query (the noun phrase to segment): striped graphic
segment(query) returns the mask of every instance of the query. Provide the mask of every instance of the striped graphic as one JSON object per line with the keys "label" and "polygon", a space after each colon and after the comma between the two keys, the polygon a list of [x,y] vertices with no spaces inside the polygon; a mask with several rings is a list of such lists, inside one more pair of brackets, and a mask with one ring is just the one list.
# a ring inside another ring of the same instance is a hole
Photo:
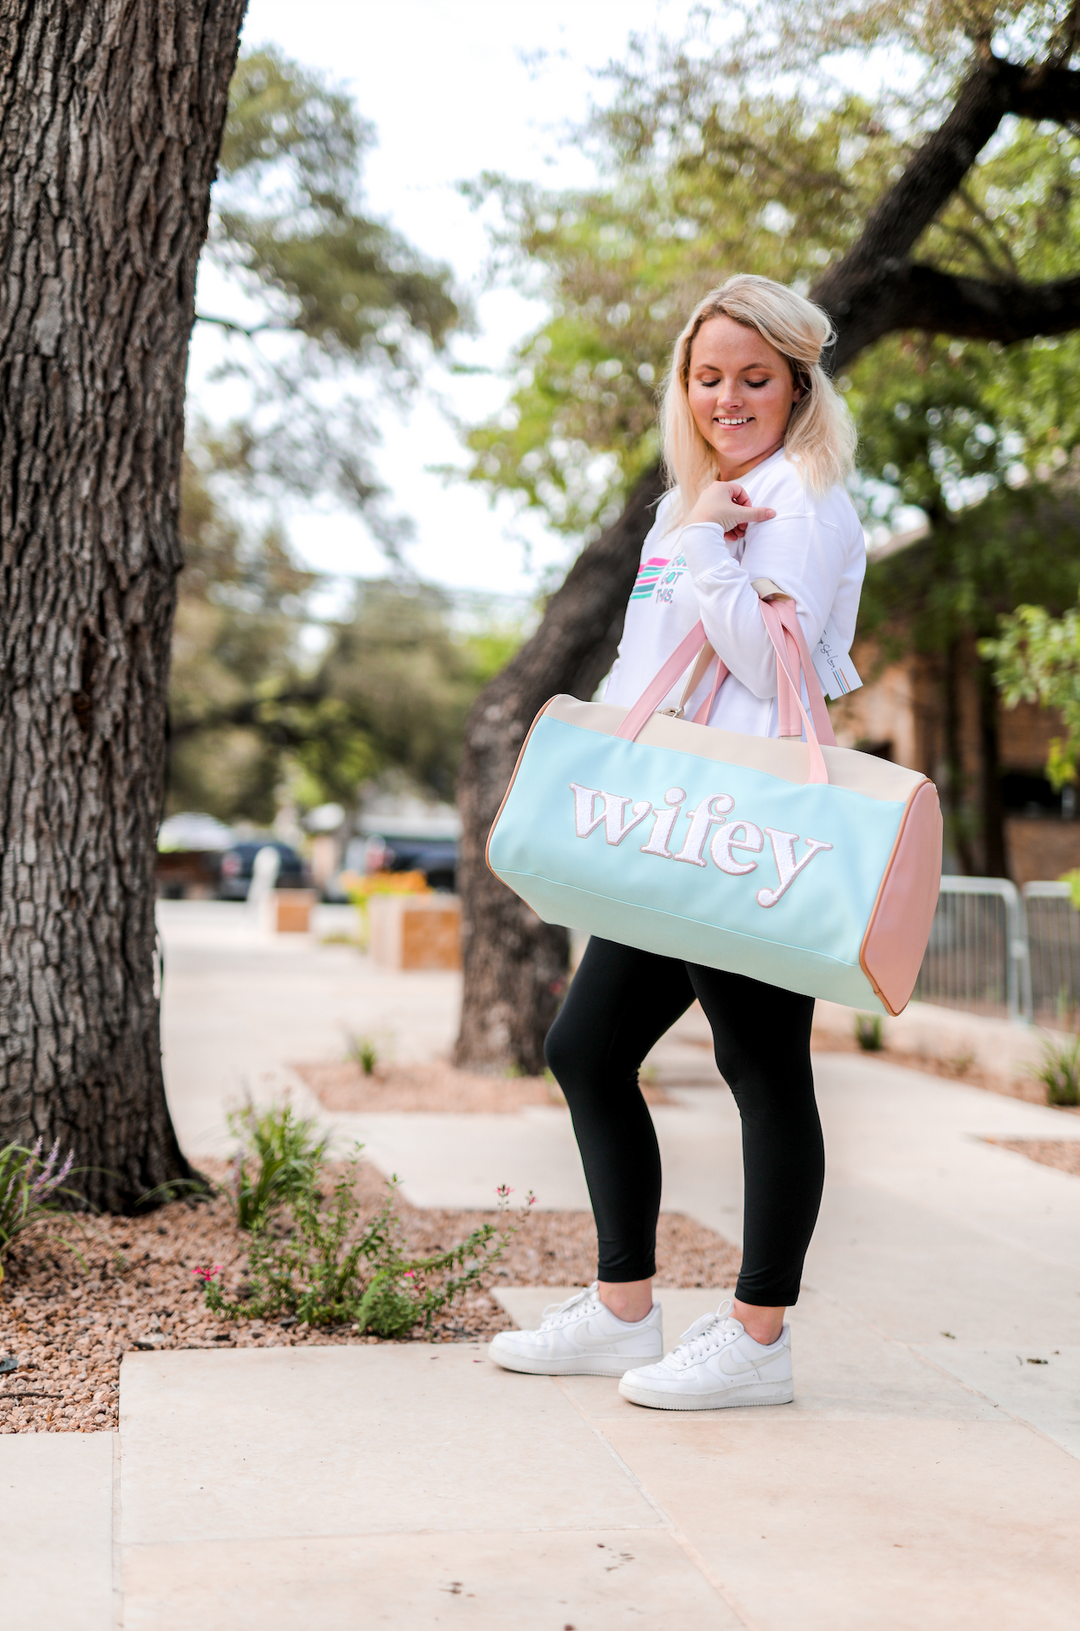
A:
{"label": "striped graphic", "polygon": [[651,599],[655,595],[657,600],[669,601],[671,597],[671,587],[686,570],[686,562],[680,554],[671,559],[653,557],[639,566],[634,587],[630,596],[631,601]]}

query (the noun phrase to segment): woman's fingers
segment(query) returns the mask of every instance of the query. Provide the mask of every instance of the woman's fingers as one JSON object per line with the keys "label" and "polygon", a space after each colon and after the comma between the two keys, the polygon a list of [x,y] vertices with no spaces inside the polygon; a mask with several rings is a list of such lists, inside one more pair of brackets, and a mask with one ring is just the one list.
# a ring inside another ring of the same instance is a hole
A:
{"label": "woman's fingers", "polygon": [[776,511],[770,508],[748,506],[740,517],[740,523],[761,522],[775,517]]}

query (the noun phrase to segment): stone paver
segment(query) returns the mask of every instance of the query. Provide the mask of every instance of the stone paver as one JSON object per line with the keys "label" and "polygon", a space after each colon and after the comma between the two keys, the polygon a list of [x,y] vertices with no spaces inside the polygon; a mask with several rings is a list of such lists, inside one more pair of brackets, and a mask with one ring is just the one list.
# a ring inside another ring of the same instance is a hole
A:
{"label": "stone paver", "polygon": [[374,1623],[426,1630],[441,1625],[632,1625],[677,1603],[680,1613],[706,1612],[720,1628],[740,1623],[672,1534],[666,1518],[567,1392],[545,1381],[523,1390],[520,1379],[491,1366],[477,1345],[401,1346],[138,1355],[125,1361],[122,1412],[125,1627],[159,1631],[242,1626],[291,1631],[302,1603],[306,1622],[322,1628]]}
{"label": "stone paver", "polygon": [[[1028,1631],[1036,1582],[1039,1625],[1057,1631],[1075,1625],[1080,1462],[912,1349],[864,1330],[813,1293],[797,1312],[798,1402],[785,1409],[687,1415],[641,1411],[621,1400],[611,1380],[525,1378],[496,1370],[473,1345],[139,1355],[126,1362],[122,1418],[125,1626],[142,1631],[235,1626],[287,1631],[300,1608],[319,1627],[367,1623],[427,1629],[445,1625],[608,1628],[695,1621],[722,1628],[906,1631]],[[668,1337],[720,1292],[665,1292]],[[532,1321],[549,1292],[524,1289],[501,1294],[518,1318]]]}
{"label": "stone paver", "polygon": [[114,1433],[88,1433],[0,1435],[0,1621],[11,1631],[112,1631],[114,1620],[112,1535],[113,1531],[113,1465],[116,1440]]}

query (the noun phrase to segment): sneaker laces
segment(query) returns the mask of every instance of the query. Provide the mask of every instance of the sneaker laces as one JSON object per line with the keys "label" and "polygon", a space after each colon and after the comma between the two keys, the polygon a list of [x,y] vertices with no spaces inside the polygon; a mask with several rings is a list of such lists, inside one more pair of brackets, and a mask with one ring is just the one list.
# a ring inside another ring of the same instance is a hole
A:
{"label": "sneaker laces", "polygon": [[734,1305],[732,1299],[724,1299],[716,1310],[702,1316],[681,1334],[679,1345],[666,1357],[667,1362],[674,1362],[681,1367],[698,1362],[739,1335],[731,1316],[731,1311]]}
{"label": "sneaker laces", "polygon": [[576,1293],[562,1303],[548,1305],[543,1311],[540,1330],[548,1329],[565,1322],[564,1316],[568,1316],[586,1302],[596,1302],[599,1306],[598,1282],[594,1281],[591,1285]]}

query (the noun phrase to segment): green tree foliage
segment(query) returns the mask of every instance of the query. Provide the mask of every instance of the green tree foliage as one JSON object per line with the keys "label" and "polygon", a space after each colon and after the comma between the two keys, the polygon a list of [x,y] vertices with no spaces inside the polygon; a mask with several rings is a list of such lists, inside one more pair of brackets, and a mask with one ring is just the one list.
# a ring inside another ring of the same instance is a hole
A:
{"label": "green tree foliage", "polygon": [[449,793],[463,717],[504,636],[490,629],[476,648],[450,631],[447,606],[435,595],[397,579],[360,591],[354,621],[326,628],[320,658],[304,640],[316,578],[297,567],[280,526],[256,531],[236,524],[227,505],[230,484],[262,501],[330,494],[357,509],[393,558],[409,524],[386,513],[370,453],[378,439],[371,411],[372,392],[401,400],[413,384],[422,359],[468,321],[446,268],[427,261],[397,233],[364,211],[361,182],[363,156],[375,137],[348,96],[271,49],[242,55],[232,84],[207,252],[217,271],[242,287],[261,315],[248,325],[201,310],[199,319],[229,336],[219,374],[244,380],[252,406],[229,425],[201,432],[186,469],[182,521],[186,552],[173,650],[169,808],[203,808],[226,819],[271,820],[284,787],[303,802],[353,802],[358,785],[395,764],[431,792]]}
{"label": "green tree foliage", "polygon": [[1022,605],[1002,618],[998,638],[983,640],[980,649],[982,656],[994,664],[996,678],[1007,707],[1025,701],[1060,711],[1066,735],[1052,739],[1046,770],[1054,790],[1077,781],[1077,760],[1080,755],[1080,610],[1071,607],[1061,618],[1054,618],[1043,605]]}
{"label": "green tree foliage", "polygon": [[[398,577],[359,583],[349,615],[321,625],[310,607],[318,576],[299,570],[279,532],[248,533],[222,509],[197,462],[187,460],[182,514],[187,561],[180,583],[172,668],[169,810],[200,808],[227,820],[271,821],[284,789],[304,808],[331,800],[350,806],[360,785],[395,768],[419,791],[451,799],[465,717],[482,685],[505,664],[521,640],[520,630],[489,615],[462,625],[451,596],[438,589]],[[304,630],[322,634],[322,651],[305,650]]]}
{"label": "green tree foliage", "polygon": [[450,334],[470,321],[445,267],[431,263],[390,227],[366,214],[360,179],[364,154],[375,137],[351,100],[322,77],[268,49],[243,54],[233,80],[206,255],[218,270],[241,285],[263,315],[246,326],[200,309],[199,320],[220,326],[231,340],[219,373],[241,377],[250,389],[251,407],[221,433],[214,444],[217,462],[264,497],[272,492],[311,497],[328,493],[358,510],[391,553],[408,533],[408,522],[385,514],[370,452],[379,439],[370,408],[371,388],[400,399],[408,392],[423,354],[444,348]]}
{"label": "green tree foliage", "polygon": [[514,630],[495,627],[464,634],[455,631],[451,598],[436,587],[390,579],[359,584],[352,621],[339,626],[318,675],[318,684],[345,709],[371,745],[380,767],[395,766],[426,791],[442,799],[452,799],[465,719],[480,688],[515,650],[521,636]]}
{"label": "green tree foliage", "polygon": [[[471,188],[477,200],[494,198],[502,208],[496,262],[525,288],[548,296],[552,316],[520,346],[511,363],[512,396],[506,410],[470,434],[473,479],[516,492],[568,532],[589,534],[613,517],[632,483],[656,456],[655,393],[685,314],[705,290],[736,270],[766,274],[805,290],[849,247],[921,135],[941,118],[962,69],[989,43],[1037,61],[1060,33],[1060,61],[1069,59],[1073,38],[1061,33],[1072,14],[1061,7],[923,6],[914,13],[887,2],[851,8],[831,4],[757,5],[747,15],[746,32],[718,51],[638,44],[627,61],[610,69],[617,90],[610,107],[594,116],[589,132],[605,175],[605,186],[590,192],[552,192],[490,174]],[[918,245],[919,259],[952,274],[1050,279],[1073,269],[1078,241],[1080,147],[1070,129],[1009,119]],[[1046,387],[1023,411],[1024,457],[1036,461],[1076,438],[1080,395],[1072,387],[1076,346],[1070,337],[1052,355],[1024,345],[1004,362],[991,347],[963,347],[965,358],[1005,393],[1025,380]],[[840,88],[830,70],[835,55],[902,44],[906,70],[922,66],[923,78],[909,95],[885,94],[876,104]],[[886,340],[859,369],[862,376],[886,375],[903,352]],[[778,66],[798,77],[778,80]]]}
{"label": "green tree foliage", "polygon": [[186,459],[180,516],[186,563],[180,578],[170,677],[170,745],[167,809],[204,809],[227,821],[242,816],[262,823],[273,818],[281,770],[279,748],[261,725],[261,710],[274,695],[293,692],[301,682],[299,637],[315,575],[299,570],[282,535],[272,528],[253,536],[227,514],[213,496],[202,464]]}

